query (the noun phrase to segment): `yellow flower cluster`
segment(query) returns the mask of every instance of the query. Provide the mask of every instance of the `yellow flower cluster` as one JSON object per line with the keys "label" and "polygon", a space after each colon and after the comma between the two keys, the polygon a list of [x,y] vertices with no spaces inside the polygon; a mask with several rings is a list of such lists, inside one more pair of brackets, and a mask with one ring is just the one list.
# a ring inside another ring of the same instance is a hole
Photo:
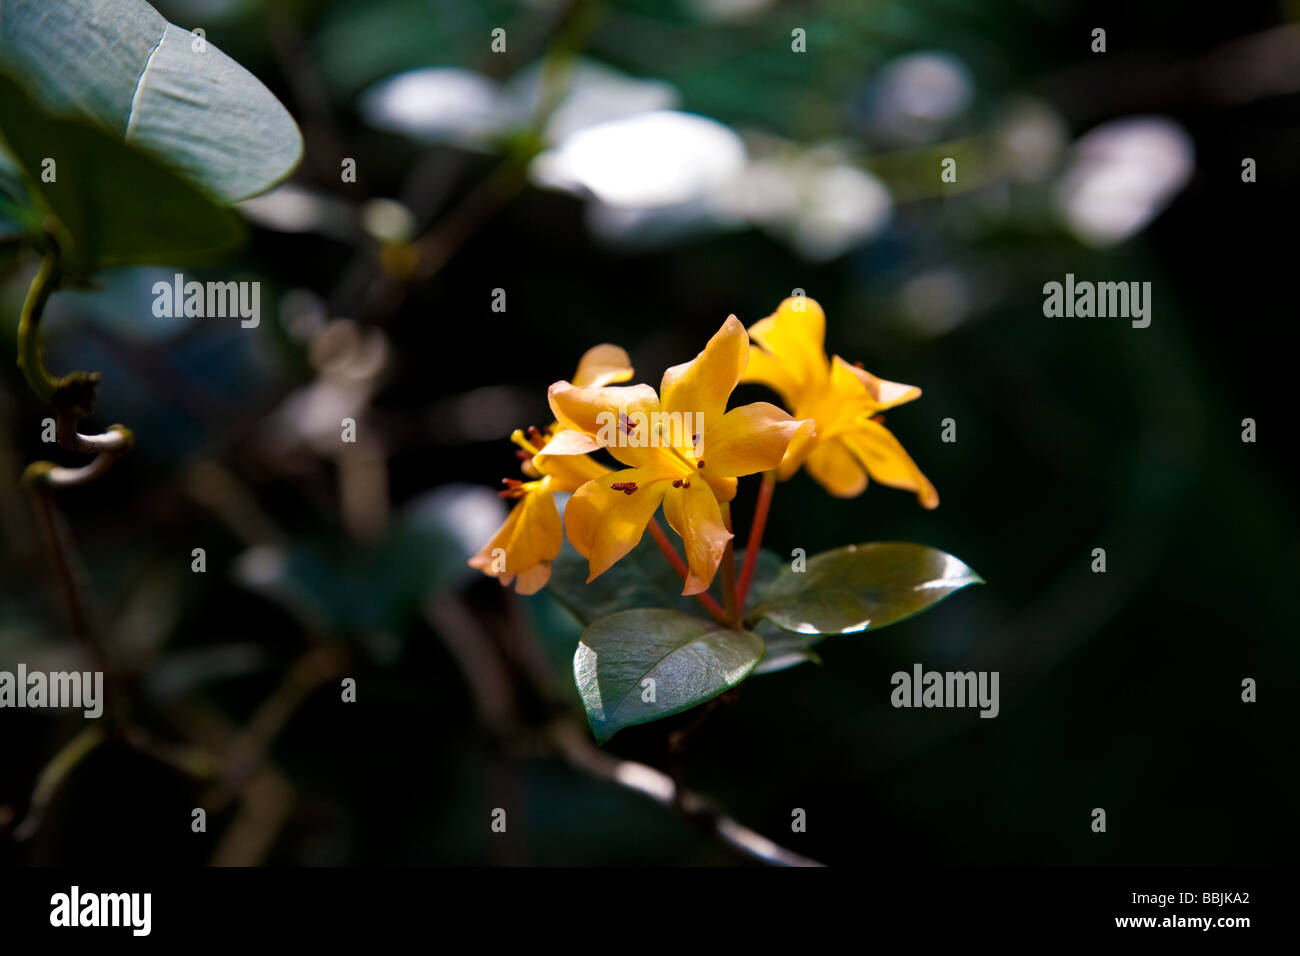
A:
{"label": "yellow flower cluster", "polygon": [[[573,380],[554,383],[548,393],[555,421],[546,432],[514,433],[527,481],[508,479],[502,496],[519,499],[504,524],[470,564],[529,595],[544,586],[562,545],[562,526],[552,494],[572,491],[562,524],[574,548],[588,560],[591,581],[635,548],[661,505],[668,523],[685,544],[687,570],[683,594],[707,592],[733,536],[723,510],[736,494],[737,478],[771,470],[784,480],[803,467],[834,496],[849,497],[862,493],[870,477],[883,484],[915,492],[925,508],[938,506],[937,492],[879,418],[882,411],[919,397],[920,389],[879,379],[836,356],[828,360],[824,350],[825,317],[816,301],[801,297],[785,300],[774,314],[746,329],[731,315],[695,359],[665,371],[658,393],[648,385],[620,386],[634,376],[625,351],[613,345],[599,345],[584,354]],[[740,382],[762,383],[777,391],[793,414],[765,401],[726,410],[731,393]],[[589,456],[602,449],[624,467],[613,471]]]}

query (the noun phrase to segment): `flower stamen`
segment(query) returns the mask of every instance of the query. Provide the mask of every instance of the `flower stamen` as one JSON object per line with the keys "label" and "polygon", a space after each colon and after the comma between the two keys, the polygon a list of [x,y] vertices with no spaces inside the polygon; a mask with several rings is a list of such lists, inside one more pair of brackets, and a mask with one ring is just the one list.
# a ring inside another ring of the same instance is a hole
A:
{"label": "flower stamen", "polygon": [[540,431],[533,426],[529,426],[529,437],[526,438],[523,430],[517,428],[511,435],[511,441],[527,452],[530,457],[539,453],[540,446],[544,445]]}

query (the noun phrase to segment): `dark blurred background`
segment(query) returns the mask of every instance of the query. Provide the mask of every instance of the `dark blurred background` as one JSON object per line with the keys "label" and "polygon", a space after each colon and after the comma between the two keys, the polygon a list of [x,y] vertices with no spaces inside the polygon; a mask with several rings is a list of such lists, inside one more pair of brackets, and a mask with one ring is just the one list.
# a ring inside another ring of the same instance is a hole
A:
{"label": "dark blurred background", "polygon": [[[1300,11],[1293,3],[1114,3],[722,0],[543,2],[177,0],[156,6],[257,73],[301,123],[307,156],[289,185],[245,205],[252,238],[241,256],[198,277],[261,281],[263,321],[154,319],[150,286],[175,270],[124,270],[51,300],[45,333],[51,368],[103,371],[97,423],[129,423],[138,446],[97,483],[59,495],[130,691],[141,739],[102,745],[64,779],[32,838],[13,840],[42,769],[83,723],[51,712],[5,711],[0,736],[0,859],[15,865],[116,860],[296,864],[729,864],[742,860],[654,803],[577,773],[530,736],[547,705],[525,687],[474,688],[476,648],[492,643],[525,672],[548,667],[559,700],[577,706],[569,668],[580,627],[545,594],[523,600],[463,566],[505,514],[493,492],[517,467],[509,431],[550,422],[544,391],[598,341],[623,345],[644,382],[694,355],[730,312],[750,325],[799,288],[826,308],[829,350],[925,393],[888,422],[942,495],[936,512],[879,485],[852,501],[833,500],[803,474],[778,488],[767,543],[781,554],[871,540],[915,540],[959,555],[988,582],[883,632],[825,641],[817,664],[752,678],[676,751],[667,742],[691,715],[620,732],[606,749],[666,769],[752,827],[824,863],[1234,864],[1280,861],[1295,837],[1296,574],[1299,569],[1293,440],[1294,209],[1300,178]],[[6,356],[0,369],[0,669],[87,667],[67,624],[19,476],[26,462],[52,456],[40,439],[41,408],[14,367],[12,330],[35,259],[7,246],[0,261]],[[890,675],[917,662],[936,670],[1000,670],[1001,715],[889,707]],[[1042,285],[1069,274],[1091,281],[1151,281],[1153,321],[1044,318]],[[363,440],[340,447],[341,418],[356,417]],[[538,86],[565,95],[549,116],[538,108]],[[194,806],[210,807],[207,833],[190,832]],[[757,481],[733,505],[746,528]],[[357,679],[357,704],[339,702],[340,678]],[[492,808],[508,809],[508,834],[490,832]],[[957,183],[939,182],[942,158],[957,158]],[[1107,809],[1107,833],[1090,831],[1092,808]],[[790,833],[792,809],[807,810],[807,833]],[[1093,548],[1106,548],[1107,573],[1090,572]],[[344,157],[356,159],[357,183],[339,180]],[[1245,677],[1258,681],[1258,703],[1241,702]],[[1242,419],[1257,421],[1258,442],[1242,443]],[[192,549],[206,549],[207,572],[191,572]],[[945,418],[956,420],[957,442],[939,440]]]}

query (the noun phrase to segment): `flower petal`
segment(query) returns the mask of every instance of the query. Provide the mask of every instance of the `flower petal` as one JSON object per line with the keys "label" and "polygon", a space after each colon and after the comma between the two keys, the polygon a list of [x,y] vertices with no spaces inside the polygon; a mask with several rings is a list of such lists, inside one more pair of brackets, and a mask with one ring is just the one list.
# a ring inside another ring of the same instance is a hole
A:
{"label": "flower petal", "polygon": [[562,427],[557,429],[539,451],[537,457],[544,455],[549,456],[567,456],[588,454],[601,448],[594,436],[571,428]]}
{"label": "flower petal", "polygon": [[[590,582],[636,547],[662,499],[667,484],[649,471],[641,469],[627,469],[606,475],[585,484],[573,495],[565,509],[564,524],[570,541],[578,552],[588,558]],[[630,482],[637,487],[632,494],[610,487],[615,484],[625,485]]]}
{"label": "flower petal", "polygon": [[664,497],[664,511],[669,524],[683,540],[688,564],[690,571],[682,593],[686,595],[698,594],[708,589],[716,573],[728,543],[734,537],[725,527],[717,500],[709,484],[703,481],[692,481],[680,488],[668,487]]}
{"label": "flower petal", "polygon": [[872,406],[872,411],[885,410],[918,398],[922,395],[920,387],[902,384],[878,378],[860,367],[852,365],[837,355],[832,359],[832,389],[838,393],[845,394],[855,394],[859,392],[854,383],[860,383],[866,391]]}
{"label": "flower petal", "polygon": [[757,402],[730,410],[704,433],[700,454],[701,464],[709,473],[730,477],[747,475],[777,468],[791,439],[798,430],[812,431],[812,420],[795,420],[785,411],[770,403]]}
{"label": "flower petal", "polygon": [[825,439],[814,437],[806,431],[801,430],[796,433],[791,440],[781,461],[778,470],[778,478],[782,481],[788,480],[802,467],[811,451]]}
{"label": "flower petal", "polygon": [[717,500],[721,503],[728,503],[735,498],[738,483],[736,478],[713,474],[706,477],[706,481],[712,489]]}
{"label": "flower petal", "polygon": [[915,492],[923,508],[932,509],[938,506],[939,498],[936,490],[892,434],[882,425],[869,419],[861,422],[855,429],[838,436],[877,482],[891,487]]}
{"label": "flower petal", "polygon": [[860,463],[839,441],[833,439],[815,444],[807,458],[805,466],[810,475],[833,496],[844,498],[855,497],[864,491],[868,483],[867,474]]}
{"label": "flower petal", "polygon": [[551,562],[558,554],[562,545],[562,528],[559,514],[549,489],[528,492],[514,507],[502,526],[480,552],[468,561],[469,565],[499,579],[507,587],[518,575],[516,590],[522,594],[533,594],[549,580]]}
{"label": "flower petal", "polygon": [[634,374],[627,352],[618,346],[607,344],[600,344],[589,349],[581,358],[576,372],[572,380],[573,384],[581,387],[592,386],[598,387],[630,380]]}
{"label": "flower petal", "polygon": [[765,385],[778,393],[786,404],[791,407],[798,405],[804,394],[803,383],[795,377],[794,372],[778,358],[760,348],[751,347],[747,369],[742,377],[742,382]]}
{"label": "flower petal", "polygon": [[583,447],[589,442],[596,448],[595,439],[569,429],[562,429],[532,460],[533,468],[549,478],[549,487],[551,491],[571,492],[577,490],[584,483],[608,473],[612,469],[582,453],[568,450]]}
{"label": "flower petal", "polygon": [[661,408],[655,391],[649,385],[589,387],[577,386],[561,380],[550,387],[548,397],[551,409],[558,422],[565,427],[593,436],[601,447],[605,447],[621,462],[635,467],[648,464],[659,450],[630,444],[624,440],[628,437],[619,430],[627,423],[644,415],[646,420]]}
{"label": "flower petal", "polygon": [[794,297],[785,299],[773,314],[750,326],[750,335],[759,345],[787,367],[790,375],[802,389],[818,387],[826,382],[829,367],[824,348],[825,320],[823,310],[815,300],[805,297]]}
{"label": "flower petal", "polygon": [[526,596],[534,594],[548,583],[551,573],[551,563],[547,561],[536,565],[525,571],[520,572],[515,581],[516,593]]}
{"label": "flower petal", "polygon": [[591,435],[597,435],[608,422],[607,415],[617,421],[620,412],[626,415],[636,411],[648,414],[659,410],[660,403],[652,387],[643,384],[632,386],[580,386],[564,381],[553,383],[548,392],[548,400],[554,416],[563,426]]}
{"label": "flower petal", "polygon": [[728,399],[746,369],[749,353],[749,341],[743,326],[734,315],[728,318],[695,359],[668,369],[662,379],[661,390],[663,409],[689,416],[701,412],[706,429],[723,414]]}

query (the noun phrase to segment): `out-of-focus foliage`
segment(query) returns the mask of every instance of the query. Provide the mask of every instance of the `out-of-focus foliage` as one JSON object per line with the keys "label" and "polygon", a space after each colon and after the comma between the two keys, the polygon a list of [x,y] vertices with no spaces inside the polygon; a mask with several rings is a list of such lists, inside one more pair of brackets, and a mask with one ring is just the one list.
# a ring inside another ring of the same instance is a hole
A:
{"label": "out-of-focus foliage", "polygon": [[[462,565],[503,517],[484,487],[516,472],[509,432],[551,420],[544,392],[592,342],[617,342],[642,370],[676,362],[732,312],[748,325],[799,288],[835,314],[830,349],[926,392],[918,413],[888,422],[943,494],[937,512],[875,487],[853,502],[830,501],[804,476],[780,486],[759,581],[770,582],[797,547],[810,555],[854,541],[915,541],[965,559],[991,583],[866,639],[805,639],[756,623],[768,656],[679,752],[668,742],[693,716],[622,729],[607,748],[675,771],[746,824],[787,840],[792,807],[809,813],[796,849],[830,863],[919,858],[940,863],[1260,863],[1274,858],[1296,791],[1279,715],[1298,690],[1291,593],[1297,564],[1296,474],[1286,448],[1290,250],[1271,227],[1300,188],[1295,92],[1278,71],[1242,67],[1292,62],[1297,34],[1275,6],[1239,4],[1199,18],[1182,5],[614,0],[582,6],[544,2],[177,0],[156,5],[167,20],[206,35],[285,103],[304,133],[304,162],[290,182],[242,207],[250,239],[240,254],[186,278],[261,281],[262,322],[154,317],[149,289],[172,269],[104,271],[95,290],[57,292],[44,325],[51,366],[103,372],[98,423],[129,422],[138,444],[102,481],[60,498],[145,727],[162,739],[221,742],[257,721],[305,653],[339,649],[347,662],[301,693],[266,749],[275,829],[250,842],[238,801],[210,815],[208,834],[177,833],[205,786],[125,745],[107,745],[78,766],[32,842],[0,841],[2,859],[69,863],[116,857],[203,863],[236,847],[252,862],[721,863],[735,859],[657,807],[573,773],[559,760],[491,742],[455,637],[482,633],[525,661],[507,636],[532,630],[555,688],[553,701],[504,692],[518,719],[538,726],[554,706],[581,707],[571,665],[584,625],[604,613],[568,598],[575,555],[561,555],[550,589],[522,603]],[[0,668],[86,666],[66,621],[18,475],[27,461],[52,455],[11,356],[0,392]],[[0,812],[21,818],[40,770],[79,726],[58,713],[4,712]],[[914,666],[1001,672],[1002,713],[891,708],[890,675]],[[1042,286],[1065,277],[1153,282],[1153,323],[1043,317]],[[0,298],[7,343],[35,260],[10,240],[30,231],[22,174],[0,157]],[[671,571],[651,551],[630,587],[673,598]],[[106,194],[166,217],[180,205],[124,180]],[[413,282],[420,238],[433,234],[441,266]],[[509,834],[491,834],[484,807],[511,807]],[[1095,805],[1119,823],[1100,841],[1086,825]],[[342,677],[357,679],[358,704],[340,704]],[[1108,25],[1109,52],[1088,49],[1096,25]],[[1239,699],[1245,677],[1260,681],[1257,705]],[[733,508],[743,527],[754,504],[744,489]],[[1257,420],[1259,441],[1241,442],[1242,419]],[[1243,158],[1258,161],[1258,183],[1241,181]],[[1104,575],[1089,569],[1095,547],[1109,555]],[[365,440],[340,445],[342,418]]]}

